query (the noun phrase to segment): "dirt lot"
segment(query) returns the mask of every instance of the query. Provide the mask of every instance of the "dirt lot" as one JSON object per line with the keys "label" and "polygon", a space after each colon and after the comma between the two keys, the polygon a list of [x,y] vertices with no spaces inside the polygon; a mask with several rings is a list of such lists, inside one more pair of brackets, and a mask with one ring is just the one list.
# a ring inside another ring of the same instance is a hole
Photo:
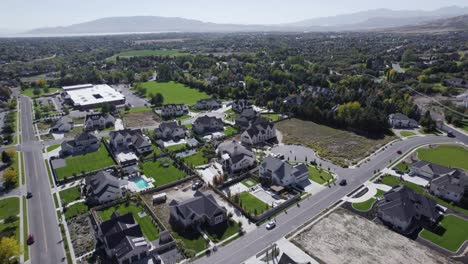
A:
{"label": "dirt lot", "polygon": [[90,251],[94,249],[95,243],[94,235],[88,215],[79,215],[71,219],[67,220],[68,227],[69,229],[73,247],[76,256],[81,256]]}
{"label": "dirt lot", "polygon": [[125,127],[137,127],[146,126],[144,127],[155,126],[159,124],[160,124],[161,120],[159,116],[157,115],[152,111],[147,111],[143,112],[132,112],[126,113],[123,117],[123,121],[125,125]]}
{"label": "dirt lot", "polygon": [[283,144],[298,144],[307,146],[315,150],[319,156],[328,159],[341,166],[356,163],[385,144],[397,138],[388,136],[381,139],[370,139],[353,133],[348,131],[340,130],[317,124],[313,122],[296,119],[290,119],[275,124],[276,128],[281,132]]}
{"label": "dirt lot", "polygon": [[338,209],[308,229],[298,235],[292,239],[292,243],[303,249],[308,254],[318,260],[325,263],[422,263],[426,264],[435,263],[453,263],[453,261],[430,249],[382,226],[342,209]]}

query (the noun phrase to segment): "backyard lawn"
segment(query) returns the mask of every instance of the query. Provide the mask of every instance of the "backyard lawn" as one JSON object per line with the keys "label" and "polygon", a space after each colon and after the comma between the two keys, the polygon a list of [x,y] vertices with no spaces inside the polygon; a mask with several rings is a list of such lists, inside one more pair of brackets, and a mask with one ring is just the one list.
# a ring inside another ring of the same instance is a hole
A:
{"label": "backyard lawn", "polygon": [[249,213],[253,215],[258,215],[265,211],[269,208],[269,205],[268,205],[259,199],[255,196],[248,192],[244,191],[245,192],[240,193],[240,199],[242,208]]}
{"label": "backyard lawn", "polygon": [[181,144],[173,145],[166,147],[167,150],[173,152],[177,152],[177,151],[185,149],[187,146],[187,144],[183,143]]}
{"label": "backyard lawn", "polygon": [[238,233],[239,226],[238,223],[232,220],[229,220],[229,224],[228,222],[221,224],[219,224],[213,227],[208,226],[204,228],[205,233],[207,234],[211,241],[215,242],[219,242],[224,240],[228,238],[233,235]]}
{"label": "backyard lawn", "polygon": [[[453,215],[446,215],[440,222],[438,226],[434,232],[429,230],[425,229],[421,231],[420,236],[421,237],[434,243],[452,252],[456,252],[459,248],[468,238],[468,221]],[[440,234],[437,233],[440,232]]]}
{"label": "backyard lawn", "polygon": [[80,191],[79,187],[73,187],[68,189],[60,191],[59,193],[62,204],[69,204],[69,203],[80,199]]}
{"label": "backyard lawn", "polygon": [[98,151],[93,152],[82,155],[74,156],[69,157],[65,159],[66,166],[61,168],[56,168],[56,172],[58,179],[63,179],[71,176],[75,173],[76,174],[81,174],[82,171],[87,172],[96,170],[100,169],[114,165],[114,161],[103,144],[102,143]]}
{"label": "backyard lawn", "polygon": [[381,190],[378,189],[376,195],[368,200],[360,203],[353,203],[352,206],[356,210],[365,212],[370,210],[375,202],[376,202],[379,197],[383,196],[385,192]]}
{"label": "backyard lawn", "polygon": [[309,172],[309,179],[320,184],[324,184],[333,179],[333,176],[327,171],[317,167],[307,166],[307,168]]}
{"label": "backyard lawn", "polygon": [[148,82],[142,83],[142,86],[147,89],[146,94],[147,98],[151,94],[161,93],[164,98],[164,104],[180,104],[182,103],[190,105],[194,105],[198,100],[211,97],[204,92],[201,92],[196,89],[194,89],[182,84],[174,82],[160,82],[150,81]]}
{"label": "backyard lawn", "polygon": [[151,241],[156,240],[159,236],[159,232],[157,226],[154,225],[150,216],[146,215],[140,218],[137,213],[144,212],[144,209],[137,205],[132,203],[128,204],[128,206],[125,204],[121,204],[117,206],[114,206],[98,212],[102,220],[105,221],[110,220],[113,213],[117,211],[120,215],[124,215],[131,212],[135,220],[140,226],[144,235],[147,239]]}
{"label": "backyard lawn", "polygon": [[267,118],[271,120],[272,121],[276,121],[280,119],[281,117],[281,115],[276,113],[269,113],[267,114],[261,114],[261,117]]}
{"label": "backyard lawn", "polygon": [[416,135],[416,133],[409,131],[401,131],[400,134],[401,136],[406,137],[412,136]]}
{"label": "backyard lawn", "polygon": [[204,157],[202,152],[200,151],[198,151],[198,152],[194,154],[183,158],[184,162],[184,163],[189,164],[195,167],[197,166],[204,165],[208,163],[208,159]]}
{"label": "backyard lawn", "polygon": [[434,148],[424,148],[417,150],[417,154],[419,159],[441,165],[451,167],[464,168],[462,169],[468,170],[468,149],[461,146],[441,145],[443,146],[438,146]]}
{"label": "backyard lawn", "polygon": [[250,177],[248,178],[247,178],[241,181],[245,186],[249,188],[254,186],[258,184],[259,182],[255,179],[257,178]]}
{"label": "backyard lawn", "polygon": [[0,219],[4,219],[9,217],[10,216],[14,216],[19,214],[19,199],[16,197],[8,197],[10,198],[1,199],[0,202]]}
{"label": "backyard lawn", "polygon": [[181,179],[185,177],[185,173],[177,168],[173,165],[173,161],[165,158],[154,161],[148,161],[143,163],[143,173],[148,177],[152,177],[155,181],[155,185],[158,186],[164,185],[175,181]]}
{"label": "backyard lawn", "polygon": [[181,240],[184,245],[184,249],[193,250],[194,253],[198,253],[207,248],[207,242],[203,237],[201,234],[196,231],[181,232],[181,233],[174,231],[170,234],[172,234],[175,240]]}

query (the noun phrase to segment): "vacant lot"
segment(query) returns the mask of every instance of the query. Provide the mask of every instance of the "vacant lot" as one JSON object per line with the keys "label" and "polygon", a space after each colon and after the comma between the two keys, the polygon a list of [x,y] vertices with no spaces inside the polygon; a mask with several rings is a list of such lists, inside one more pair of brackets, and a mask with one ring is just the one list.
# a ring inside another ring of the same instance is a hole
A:
{"label": "vacant lot", "polygon": [[134,109],[130,109],[130,111],[125,111],[123,114],[123,120],[125,127],[140,127],[144,126],[146,127],[159,125],[161,121],[161,118],[150,108],[136,108]]}
{"label": "vacant lot", "polygon": [[174,166],[173,161],[167,158],[162,158],[154,162],[152,161],[148,161],[143,163],[143,172],[145,176],[153,178],[155,181],[155,185],[158,186],[164,185],[175,181],[183,178],[186,176],[184,172],[178,169]]}
{"label": "vacant lot", "polygon": [[291,119],[276,123],[276,128],[283,134],[283,143],[288,144],[298,144],[310,147],[316,151],[318,155],[340,165],[350,165],[357,162],[385,144],[396,138],[396,137],[387,136],[382,139],[370,139],[353,133],[348,131],[340,130],[317,124],[313,122],[296,119]]}
{"label": "vacant lot", "polygon": [[179,50],[130,50],[132,51],[127,51],[116,54],[108,59],[109,60],[113,61],[117,58],[115,57],[124,58],[136,57],[155,56],[174,56],[187,55],[187,53],[183,53],[178,51]]}
{"label": "vacant lot", "polygon": [[293,243],[304,250],[308,254],[324,263],[402,263],[450,263],[450,260],[438,253],[422,245],[396,233],[381,225],[378,225],[366,219],[351,213],[343,209],[339,209],[321,220],[317,223],[292,239]]}
{"label": "vacant lot", "polygon": [[468,240],[468,221],[453,215],[447,215],[440,221],[439,225],[434,232],[424,229],[420,234],[421,237],[434,243],[452,252],[456,252],[463,243]]}
{"label": "vacant lot", "polygon": [[186,104],[191,105],[195,104],[198,100],[211,97],[205,93],[176,82],[160,82],[150,81],[142,84],[143,87],[147,89],[146,94],[148,96],[151,94],[161,93],[164,98],[164,104],[179,104],[183,103]]}
{"label": "vacant lot", "polygon": [[418,150],[417,153],[419,159],[441,165],[451,167],[464,168],[462,169],[468,170],[468,149],[460,146],[441,145],[443,146],[438,146],[434,148],[423,148]]}

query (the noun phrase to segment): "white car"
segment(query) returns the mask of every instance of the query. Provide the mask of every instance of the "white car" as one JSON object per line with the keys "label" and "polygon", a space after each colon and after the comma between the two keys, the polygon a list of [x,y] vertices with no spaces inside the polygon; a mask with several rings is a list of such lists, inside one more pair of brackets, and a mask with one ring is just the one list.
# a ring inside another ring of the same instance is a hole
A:
{"label": "white car", "polygon": [[276,222],[274,220],[270,220],[266,225],[266,229],[269,230],[273,229],[276,225]]}

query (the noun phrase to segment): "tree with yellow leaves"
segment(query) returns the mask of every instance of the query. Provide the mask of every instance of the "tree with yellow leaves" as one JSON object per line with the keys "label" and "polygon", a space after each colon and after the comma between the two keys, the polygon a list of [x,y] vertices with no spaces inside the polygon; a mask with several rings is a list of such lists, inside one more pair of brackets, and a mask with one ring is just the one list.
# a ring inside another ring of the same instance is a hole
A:
{"label": "tree with yellow leaves", "polygon": [[16,185],[18,181],[18,172],[13,168],[8,168],[3,172],[3,176],[5,181],[7,185],[12,186],[16,186]]}
{"label": "tree with yellow leaves", "polygon": [[21,249],[19,244],[14,237],[3,237],[0,241],[0,263],[16,263],[18,258],[13,258],[20,255],[21,253]]}

